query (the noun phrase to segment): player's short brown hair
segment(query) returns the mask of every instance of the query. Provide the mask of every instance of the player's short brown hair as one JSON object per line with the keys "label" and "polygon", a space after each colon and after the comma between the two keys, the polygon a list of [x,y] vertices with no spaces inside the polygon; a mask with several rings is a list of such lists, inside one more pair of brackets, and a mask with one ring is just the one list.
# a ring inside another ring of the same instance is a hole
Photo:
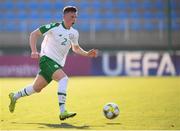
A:
{"label": "player's short brown hair", "polygon": [[77,8],[74,6],[65,6],[63,10],[63,14],[65,14],[71,12],[75,12],[76,13],[77,12]]}

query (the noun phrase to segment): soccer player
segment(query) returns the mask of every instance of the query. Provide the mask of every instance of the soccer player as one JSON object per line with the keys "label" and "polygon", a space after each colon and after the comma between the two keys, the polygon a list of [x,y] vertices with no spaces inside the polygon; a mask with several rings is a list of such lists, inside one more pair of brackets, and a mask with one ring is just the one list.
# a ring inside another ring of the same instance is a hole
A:
{"label": "soccer player", "polygon": [[[9,110],[12,114],[14,112],[15,106],[18,99],[25,96],[29,96],[33,94],[33,93],[37,93],[39,92],[45,87],[53,80],[57,81],[58,83],[58,97],[60,109],[60,113],[59,117],[61,121],[62,120],[75,116],[77,114],[74,112],[68,112],[65,107],[66,101],[67,87],[68,81],[68,77],[62,69],[65,63],[67,54],[68,54],[70,48],[72,47],[73,52],[74,52],[83,56],[92,57],[97,57],[98,51],[97,49],[92,49],[88,51],[83,50],[80,46],[78,42],[79,34],[77,30],[76,30],[72,27],[76,20],[77,14],[77,8],[73,6],[66,6],[63,10],[63,21],[60,23],[53,23],[41,26],[41,27],[33,31],[30,35],[30,39],[29,39],[31,50],[31,58],[36,59],[40,58],[39,61],[39,66],[40,70],[36,77],[34,81],[31,85],[28,85],[21,90],[15,93],[10,93],[9,95],[10,101]],[[37,39],[42,35],[45,36],[43,41],[41,45],[41,52],[39,53],[36,48]]]}

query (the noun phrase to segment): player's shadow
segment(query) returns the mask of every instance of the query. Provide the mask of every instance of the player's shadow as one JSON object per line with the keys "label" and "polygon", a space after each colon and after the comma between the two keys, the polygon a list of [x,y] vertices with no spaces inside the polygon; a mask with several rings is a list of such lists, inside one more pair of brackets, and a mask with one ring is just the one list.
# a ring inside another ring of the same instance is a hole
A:
{"label": "player's shadow", "polygon": [[121,123],[113,122],[109,123],[105,123],[108,125],[123,125]]}
{"label": "player's shadow", "polygon": [[[71,124],[65,123],[57,124],[43,123],[24,123],[27,124],[38,124],[44,126],[46,126],[52,128],[67,128],[67,129],[69,128],[72,129],[70,128],[74,129],[72,128],[79,129],[87,129],[90,127],[88,125],[78,126],[76,126]],[[44,127],[39,127],[42,128]]]}
{"label": "player's shadow", "polygon": [[70,124],[67,123],[55,124],[42,123],[38,123],[38,124],[46,126],[53,128],[69,128],[82,129],[86,129],[90,127],[86,125],[81,126],[77,126]]}

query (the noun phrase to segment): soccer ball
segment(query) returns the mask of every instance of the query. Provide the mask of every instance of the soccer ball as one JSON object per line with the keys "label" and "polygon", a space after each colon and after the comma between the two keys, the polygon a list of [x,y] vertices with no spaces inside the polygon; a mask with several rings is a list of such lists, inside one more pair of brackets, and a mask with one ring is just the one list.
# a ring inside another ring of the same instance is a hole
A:
{"label": "soccer ball", "polygon": [[104,105],[103,111],[104,115],[107,119],[112,119],[116,118],[119,114],[119,109],[117,104],[113,103],[106,103],[108,104]]}

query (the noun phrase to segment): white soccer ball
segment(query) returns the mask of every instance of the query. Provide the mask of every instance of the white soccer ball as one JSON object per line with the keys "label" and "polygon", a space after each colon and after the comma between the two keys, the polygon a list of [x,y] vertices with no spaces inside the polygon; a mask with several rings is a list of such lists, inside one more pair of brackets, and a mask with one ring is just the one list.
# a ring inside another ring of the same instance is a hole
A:
{"label": "white soccer ball", "polygon": [[103,111],[104,115],[107,119],[112,119],[116,118],[119,114],[119,112],[120,112],[117,104],[113,103],[106,103],[108,104],[104,105]]}

